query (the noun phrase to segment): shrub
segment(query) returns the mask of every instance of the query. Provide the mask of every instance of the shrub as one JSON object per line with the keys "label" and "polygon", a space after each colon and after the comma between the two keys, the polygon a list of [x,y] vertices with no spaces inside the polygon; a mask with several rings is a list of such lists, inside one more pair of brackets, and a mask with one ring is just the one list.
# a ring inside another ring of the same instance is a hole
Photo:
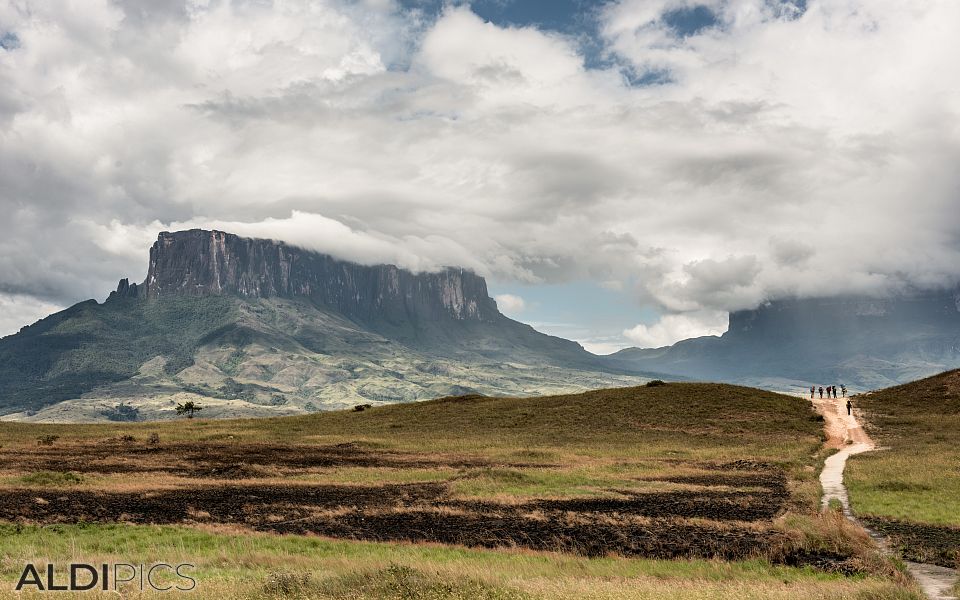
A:
{"label": "shrub", "polygon": [[111,421],[120,422],[130,422],[140,420],[139,409],[136,407],[121,402],[121,403],[113,407],[100,411],[102,415]]}
{"label": "shrub", "polygon": [[155,445],[159,444],[160,440],[159,434],[156,432],[151,432],[147,438],[147,443],[150,445]]}
{"label": "shrub", "polygon": [[38,445],[52,446],[58,440],[60,436],[56,435],[42,435],[37,438]]}
{"label": "shrub", "polygon": [[649,381],[646,383],[646,387],[655,387],[662,386],[666,385],[666,382],[662,380],[658,379],[654,379],[654,380]]}
{"label": "shrub", "polygon": [[179,416],[185,415],[192,420],[196,412],[203,410],[202,406],[191,401],[188,401],[183,403],[177,404],[176,409],[176,414]]}
{"label": "shrub", "polygon": [[356,412],[361,412],[365,410],[369,409],[373,407],[371,404],[360,404],[362,405],[357,405],[353,407],[353,411]]}
{"label": "shrub", "polygon": [[73,485],[82,483],[83,479],[81,475],[71,472],[45,471],[40,471],[24,475],[19,478],[21,482],[33,485],[46,486],[52,486]]}

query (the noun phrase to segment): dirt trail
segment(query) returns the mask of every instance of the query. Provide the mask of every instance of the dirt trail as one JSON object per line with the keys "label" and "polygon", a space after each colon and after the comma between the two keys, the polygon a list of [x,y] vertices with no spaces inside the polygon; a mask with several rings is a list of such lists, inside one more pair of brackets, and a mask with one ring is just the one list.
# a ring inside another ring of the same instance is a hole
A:
{"label": "dirt trail", "polygon": [[[848,457],[876,449],[875,445],[858,422],[855,414],[847,415],[845,398],[837,399],[814,399],[813,403],[816,408],[825,418],[825,430],[828,438],[825,446],[839,450],[826,460],[820,479],[823,490],[822,506],[826,508],[832,499],[841,502],[844,516],[862,526],[855,518],[850,508],[847,490],[843,482],[843,474]],[[958,570],[933,565],[916,563],[905,561],[908,569],[930,600],[960,600],[952,592],[954,584],[958,581]],[[885,551],[889,551],[884,537],[866,528],[869,533]]]}

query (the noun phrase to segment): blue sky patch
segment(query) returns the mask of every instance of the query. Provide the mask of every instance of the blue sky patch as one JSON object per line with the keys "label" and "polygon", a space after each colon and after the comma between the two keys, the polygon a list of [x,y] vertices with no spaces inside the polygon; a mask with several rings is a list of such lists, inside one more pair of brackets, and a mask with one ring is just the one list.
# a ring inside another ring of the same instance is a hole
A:
{"label": "blue sky patch", "polygon": [[630,67],[621,69],[628,85],[632,87],[640,87],[673,84],[674,80],[670,71],[665,69],[650,70],[639,72]]}
{"label": "blue sky patch", "polygon": [[[471,2],[454,2],[454,4],[469,5],[472,11],[485,20],[502,27],[532,27],[569,34],[594,33],[596,24],[595,13],[609,1],[583,0],[475,0]],[[425,15],[437,15],[443,10],[444,0],[399,0],[401,6],[406,9],[422,10]]]}
{"label": "blue sky patch", "polygon": [[662,18],[664,23],[679,37],[689,37],[700,33],[704,30],[720,24],[716,15],[709,7],[700,5],[672,10],[663,14]]}
{"label": "blue sky patch", "polygon": [[4,50],[13,50],[19,48],[21,45],[20,40],[16,34],[12,32],[4,32],[0,37],[0,47]]}

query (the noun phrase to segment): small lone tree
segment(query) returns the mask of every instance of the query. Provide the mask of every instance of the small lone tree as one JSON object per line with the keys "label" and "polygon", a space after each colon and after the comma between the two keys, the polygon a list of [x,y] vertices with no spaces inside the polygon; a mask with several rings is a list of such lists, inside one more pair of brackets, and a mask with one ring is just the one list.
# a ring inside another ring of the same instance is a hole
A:
{"label": "small lone tree", "polygon": [[179,403],[176,408],[176,412],[179,417],[185,414],[188,418],[192,419],[195,413],[203,409],[203,407],[197,404],[192,401],[188,401],[183,403]]}

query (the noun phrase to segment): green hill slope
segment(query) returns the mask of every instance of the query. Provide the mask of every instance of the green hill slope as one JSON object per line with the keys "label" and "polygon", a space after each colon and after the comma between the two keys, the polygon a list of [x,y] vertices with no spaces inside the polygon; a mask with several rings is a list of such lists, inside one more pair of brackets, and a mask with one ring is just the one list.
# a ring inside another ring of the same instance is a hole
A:
{"label": "green hill slope", "polygon": [[191,363],[196,349],[209,335],[233,320],[236,315],[236,301],[226,297],[208,297],[199,299],[176,298],[163,303],[146,303],[131,299],[118,299],[102,304],[92,301],[83,302],[22,329],[18,334],[0,339],[0,413],[16,410],[36,410],[58,401],[75,398],[97,387],[133,377],[144,363],[158,356],[165,357],[165,374],[172,375]]}
{"label": "green hill slope", "polygon": [[0,413],[30,420],[75,422],[116,418],[160,419],[173,417],[175,404],[189,400],[205,405],[206,416],[264,416],[303,413],[370,403],[404,402],[455,394],[526,395],[576,391],[605,386],[634,384],[643,379],[572,366],[537,344],[547,337],[524,325],[502,328],[480,324],[456,324],[441,331],[454,339],[443,341],[435,331],[416,344],[391,339],[337,313],[302,298],[243,298],[233,295],[195,297],[166,297],[158,299],[115,297],[101,304],[88,300],[0,340]]}
{"label": "green hill slope", "polygon": [[960,419],[960,371],[955,370],[907,384],[857,396],[853,402],[862,413],[868,432],[882,450],[857,456],[847,465],[848,485],[854,510],[874,528],[889,535],[908,558],[960,568]]}

